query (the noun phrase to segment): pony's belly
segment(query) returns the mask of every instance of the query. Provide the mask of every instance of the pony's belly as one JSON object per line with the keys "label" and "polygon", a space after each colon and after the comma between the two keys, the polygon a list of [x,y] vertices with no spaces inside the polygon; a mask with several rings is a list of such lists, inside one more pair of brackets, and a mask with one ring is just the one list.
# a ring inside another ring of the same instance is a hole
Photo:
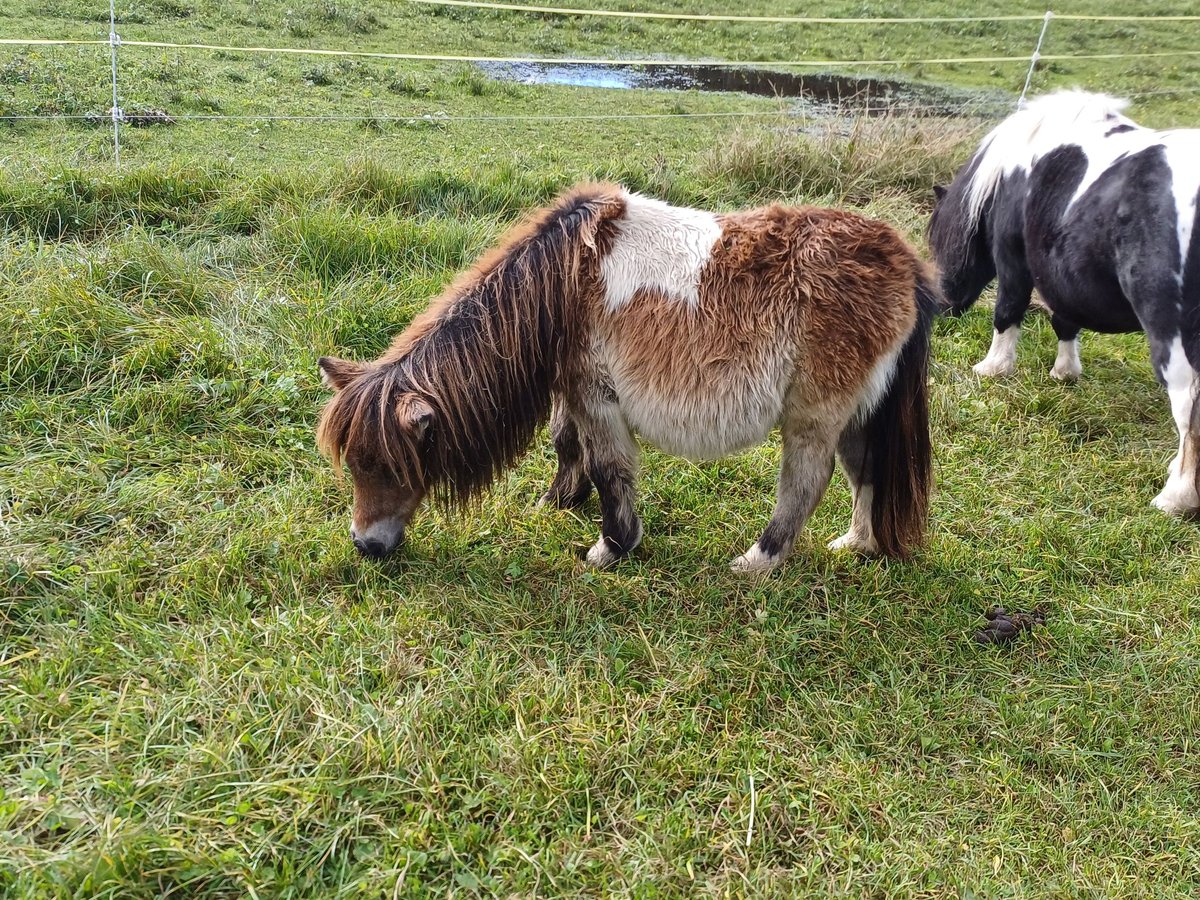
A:
{"label": "pony's belly", "polygon": [[1042,299],[1051,312],[1065,320],[1088,330],[1103,333],[1121,333],[1142,331],[1142,326],[1134,309],[1122,291],[1115,275],[1077,267],[1059,271],[1041,259],[1033,258],[1029,264]]}
{"label": "pony's belly", "polygon": [[781,416],[782,391],[774,389],[748,392],[736,390],[721,394],[715,392],[707,396],[683,395],[656,395],[651,392],[618,382],[616,386],[622,413],[633,430],[646,441],[666,453],[696,460],[715,459],[762,443]]}

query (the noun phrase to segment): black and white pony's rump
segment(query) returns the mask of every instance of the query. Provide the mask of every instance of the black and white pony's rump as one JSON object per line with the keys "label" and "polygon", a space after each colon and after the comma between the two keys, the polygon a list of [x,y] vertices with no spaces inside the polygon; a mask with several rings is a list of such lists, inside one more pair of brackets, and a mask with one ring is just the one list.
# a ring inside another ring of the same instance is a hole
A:
{"label": "black and white pony's rump", "polygon": [[1012,373],[1020,328],[1035,286],[1049,310],[1059,344],[1052,377],[1072,381],[1081,374],[1077,337],[1082,329],[1111,333],[1145,331],[1156,376],[1167,390],[1181,441],[1165,487],[1153,503],[1171,514],[1200,510],[1200,416],[1196,397],[1200,386],[1200,230],[1197,226],[1197,195],[1200,190],[1200,130],[1156,131],[1139,126],[1121,113],[1126,103],[1107,96],[1080,92],[1060,92],[1034,100],[991,131],[948,188],[934,188],[937,198],[929,232],[930,247],[941,271],[941,285],[952,314],[966,311],[995,278],[998,282],[992,346],[975,371],[988,377]]}

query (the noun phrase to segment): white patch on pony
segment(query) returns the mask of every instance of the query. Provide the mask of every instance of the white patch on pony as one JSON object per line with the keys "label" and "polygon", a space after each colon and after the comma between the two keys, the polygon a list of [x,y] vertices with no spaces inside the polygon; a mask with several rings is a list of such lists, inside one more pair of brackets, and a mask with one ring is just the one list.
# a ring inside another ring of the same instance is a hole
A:
{"label": "white patch on pony", "polygon": [[1082,367],[1079,352],[1079,342],[1077,338],[1069,341],[1059,341],[1056,361],[1050,372],[1051,377],[1060,381],[1076,381],[1082,373]]}
{"label": "white patch on pony", "polygon": [[994,377],[1011,375],[1015,369],[1016,350],[1020,329],[1020,325],[1012,325],[1003,332],[994,331],[993,338],[989,351],[985,358],[973,367],[974,371],[981,376]]}
{"label": "white patch on pony", "polygon": [[1161,143],[1161,133],[1137,125],[1133,131],[1123,132],[1104,138],[1102,131],[1098,134],[1081,134],[1075,140],[1064,142],[1078,145],[1084,150],[1087,160],[1087,169],[1064,211],[1064,216],[1084,195],[1106,171],[1120,159]]}
{"label": "white patch on pony", "polygon": [[731,564],[731,570],[736,573],[749,575],[764,574],[776,568],[785,558],[783,554],[772,556],[764,552],[756,542],[746,553],[734,559]]}
{"label": "white patch on pony", "polygon": [[698,289],[702,272],[711,257],[713,247],[723,232],[715,215],[708,212],[675,206],[637,194],[627,193],[625,213],[615,222],[618,236],[601,262],[601,273],[606,288],[605,303],[611,312],[629,302],[640,291],[653,290],[695,306],[699,299]]}
{"label": "white patch on pony", "polygon": [[827,546],[831,551],[849,551],[868,556],[878,555],[879,547],[873,536],[864,537],[852,529],[840,537],[829,542]]}
{"label": "white patch on pony", "polygon": [[[609,568],[623,557],[611,550],[605,538],[601,537],[588,551],[586,555],[586,562],[593,567],[599,569]],[[639,519],[637,534],[633,542],[624,555],[636,549],[641,543],[643,535],[643,528]]]}
{"label": "white patch on pony", "polygon": [[598,569],[603,569],[608,568],[615,564],[618,560],[620,556],[610,550],[604,538],[602,538],[589,549],[586,555],[586,562],[591,566]]}
{"label": "white patch on pony", "polygon": [[[1169,467],[1169,476],[1163,489],[1153,501],[1153,505],[1167,513],[1177,515],[1200,510],[1200,497],[1196,489],[1196,458],[1200,453],[1200,436],[1189,436],[1192,405],[1200,401],[1197,396],[1200,391],[1200,375],[1191,366],[1186,357],[1180,336],[1176,336],[1172,344],[1168,360],[1161,373],[1166,385],[1175,422],[1180,435],[1179,451]],[[1185,452],[1189,439],[1197,446],[1190,455]],[[1190,465],[1184,469],[1185,459]]]}
{"label": "white patch on pony", "polygon": [[1193,236],[1192,231],[1196,215],[1197,197],[1200,192],[1200,130],[1188,129],[1161,133],[1160,137],[1172,175],[1180,253],[1180,269],[1178,276],[1181,286],[1189,248]]}
{"label": "white patch on pony", "polygon": [[864,484],[854,494],[851,526],[847,533],[828,543],[828,549],[835,551],[847,550],[866,555],[875,555],[879,553],[879,546],[874,536],[871,521],[871,510],[873,503],[873,486]]}
{"label": "white patch on pony", "polygon": [[[1038,158],[1061,145],[1079,144],[1088,156],[1090,176],[1093,153],[1108,154],[1110,145],[1127,143],[1131,134],[1142,140],[1155,133],[1143,128],[1120,114],[1129,102],[1106,95],[1077,91],[1061,91],[1038,98],[1004,120],[982,142],[976,167],[964,198],[967,229],[973,230],[987,201],[993,194],[1002,178],[1019,170],[1029,173]],[[1131,126],[1136,130],[1104,137],[1111,129],[1121,125]],[[1086,175],[1084,184],[1090,184]]]}
{"label": "white patch on pony", "polygon": [[863,387],[857,413],[864,422],[882,401],[896,374],[898,358],[906,337],[890,351],[879,359],[869,374]]}

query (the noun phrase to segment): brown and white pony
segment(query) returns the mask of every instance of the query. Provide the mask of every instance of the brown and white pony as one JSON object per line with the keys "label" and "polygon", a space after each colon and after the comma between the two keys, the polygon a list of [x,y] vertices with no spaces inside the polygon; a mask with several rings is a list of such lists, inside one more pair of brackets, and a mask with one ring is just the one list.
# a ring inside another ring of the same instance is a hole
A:
{"label": "brown and white pony", "polygon": [[364,556],[383,557],[402,541],[407,523],[426,494],[455,507],[475,497],[522,454],[549,415],[559,470],[542,502],[577,507],[597,488],[602,518],[601,537],[586,555],[589,564],[606,567],[639,546],[643,530],[635,508],[636,434],[664,451],[696,459],[715,458],[762,442],[775,424],[782,429],[783,452],[774,514],[758,541],[732,564],[736,572],[768,571],[782,561],[829,484],[836,453],[852,485],[854,506],[850,529],[829,546],[903,557],[924,538],[931,478],[927,393],[929,334],[937,296],[933,275],[892,227],[844,211],[773,206],[724,215],[677,207],[604,183],[578,185],[519,225],[417,317],[376,362],[365,364],[322,357],[322,378],[335,392],[322,413],[317,440],[336,466],[347,463],[354,484],[351,540]]}

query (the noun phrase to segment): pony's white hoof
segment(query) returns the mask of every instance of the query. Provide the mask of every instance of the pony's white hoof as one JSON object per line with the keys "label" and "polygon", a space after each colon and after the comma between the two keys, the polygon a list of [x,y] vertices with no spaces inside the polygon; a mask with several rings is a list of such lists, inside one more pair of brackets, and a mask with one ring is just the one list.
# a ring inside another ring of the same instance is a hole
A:
{"label": "pony's white hoof", "polygon": [[644,532],[642,524],[638,519],[636,535],[626,553],[617,553],[611,549],[607,540],[603,536],[590,548],[585,558],[588,565],[598,569],[604,569],[609,568],[622,558],[635,550],[641,543]]}
{"label": "pony's white hoof", "polygon": [[758,575],[768,573],[777,567],[783,560],[783,556],[770,556],[760,549],[756,542],[746,553],[734,559],[731,564],[731,570],[735,573],[745,575]]}
{"label": "pony's white hoof", "polygon": [[1200,512],[1200,498],[1194,489],[1186,488],[1181,489],[1169,483],[1154,499],[1151,504],[1168,515],[1177,516],[1188,516]]}
{"label": "pony's white hoof", "polygon": [[878,555],[879,549],[874,539],[863,539],[851,531],[831,541],[826,545],[830,551],[847,551],[856,553],[866,556]]}
{"label": "pony's white hoof", "polygon": [[1049,373],[1052,378],[1061,382],[1074,382],[1078,380],[1082,373],[1082,368],[1079,364],[1073,365],[1064,365],[1056,363]]}
{"label": "pony's white hoof", "polygon": [[586,563],[595,569],[606,569],[611,567],[621,558],[610,549],[605,539],[601,539],[589,549],[586,555]]}
{"label": "pony's white hoof", "polygon": [[1008,360],[1002,360],[998,361],[985,359],[973,366],[973,371],[977,374],[983,377],[1006,377],[1012,375],[1015,370],[1015,366],[1013,362]]}

